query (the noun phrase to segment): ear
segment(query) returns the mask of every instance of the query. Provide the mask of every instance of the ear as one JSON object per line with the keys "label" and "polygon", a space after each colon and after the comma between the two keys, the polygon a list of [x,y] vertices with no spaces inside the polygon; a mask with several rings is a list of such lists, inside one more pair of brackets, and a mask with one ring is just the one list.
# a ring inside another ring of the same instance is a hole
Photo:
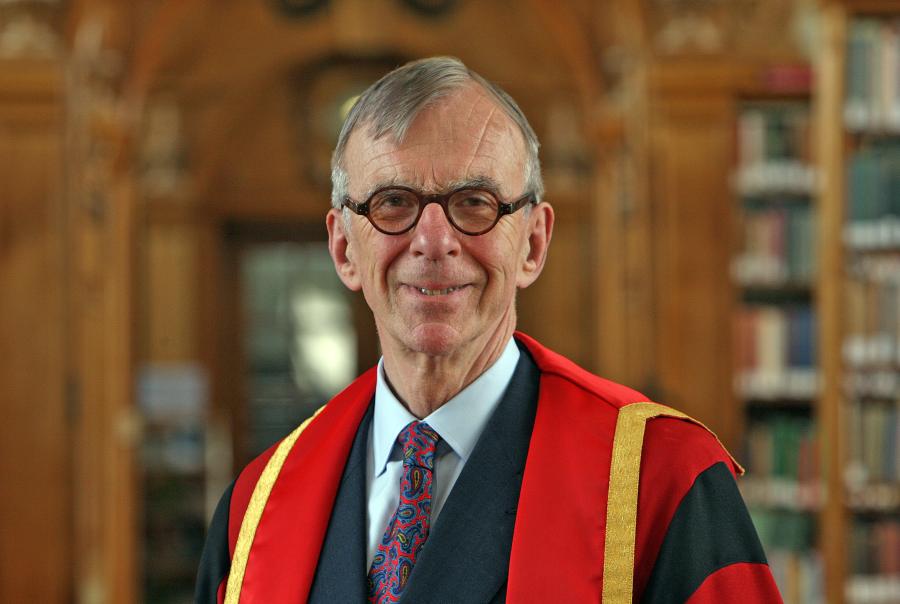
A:
{"label": "ear", "polygon": [[326,226],[328,233],[328,242],[329,252],[334,263],[337,274],[346,287],[353,291],[359,291],[361,287],[359,273],[352,257],[353,255],[351,247],[345,228],[345,223],[341,211],[337,209],[331,209],[326,216]]}
{"label": "ear", "polygon": [[517,280],[517,288],[525,288],[532,284],[540,274],[545,263],[552,234],[554,222],[554,214],[551,204],[542,202],[532,208],[528,217],[528,244],[524,252]]}

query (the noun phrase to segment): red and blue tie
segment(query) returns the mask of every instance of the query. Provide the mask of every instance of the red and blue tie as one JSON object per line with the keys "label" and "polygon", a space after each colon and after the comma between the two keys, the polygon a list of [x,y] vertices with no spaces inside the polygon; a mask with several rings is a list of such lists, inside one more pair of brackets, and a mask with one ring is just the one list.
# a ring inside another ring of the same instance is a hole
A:
{"label": "red and blue tie", "polygon": [[377,548],[368,577],[369,602],[379,604],[398,601],[406,585],[418,555],[428,537],[430,522],[435,448],[440,437],[426,422],[413,421],[400,432],[397,439],[403,450],[403,473],[400,484],[399,504],[389,521],[385,532]]}

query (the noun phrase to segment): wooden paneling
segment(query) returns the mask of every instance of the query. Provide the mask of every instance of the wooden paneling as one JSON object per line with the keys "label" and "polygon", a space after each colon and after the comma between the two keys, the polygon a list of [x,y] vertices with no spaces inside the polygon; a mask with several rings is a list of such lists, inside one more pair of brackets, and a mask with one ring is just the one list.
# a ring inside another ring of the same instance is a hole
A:
{"label": "wooden paneling", "polygon": [[585,203],[570,199],[562,199],[554,203],[556,219],[549,255],[542,274],[534,284],[519,293],[519,328],[538,339],[546,345],[584,366],[591,368],[594,364],[591,338],[596,312],[591,304],[592,282],[584,277],[590,274],[592,262],[590,207]]}
{"label": "wooden paneling", "polygon": [[193,223],[166,223],[152,222],[146,227],[144,245],[145,255],[141,274],[143,289],[147,296],[142,302],[143,311],[141,324],[142,332],[140,356],[142,360],[155,363],[178,362],[193,362],[199,353],[197,338],[199,285],[197,276],[201,271],[198,261],[197,228]]}
{"label": "wooden paneling", "polygon": [[733,245],[732,204],[728,178],[733,150],[732,100],[725,96],[697,94],[697,96],[663,95],[655,99],[651,140],[653,175],[652,185],[654,282],[657,295],[654,322],[657,344],[653,352],[663,401],[706,423],[729,446],[736,447],[738,412],[733,396],[732,369],[731,315],[733,295],[730,283],[729,266]]}
{"label": "wooden paneling", "polygon": [[51,64],[0,64],[0,188],[0,385],[0,403],[5,425],[0,442],[0,526],[0,602],[64,602],[70,600],[70,566],[72,559],[70,504],[72,489],[69,460],[69,420],[66,401],[65,367],[63,211],[60,194],[61,154],[61,76]]}
{"label": "wooden paneling", "polygon": [[594,341],[597,371],[604,376],[640,390],[651,399],[657,396],[655,358],[655,326],[652,319],[655,305],[652,248],[652,217],[649,194],[649,174],[646,72],[645,61],[636,53],[634,64],[622,80],[619,103],[608,108],[602,119],[597,120],[594,141],[597,168],[594,178],[593,213],[594,227],[592,236],[594,293],[590,302],[597,312]]}
{"label": "wooden paneling", "polygon": [[632,163],[637,160],[622,149],[604,156],[596,182],[595,227],[591,243],[595,251],[592,266],[595,287],[589,303],[597,313],[594,342],[597,371],[603,376],[640,390],[650,398],[656,396],[655,362],[657,356],[652,354],[655,344],[654,324],[652,320],[654,304],[650,238],[651,232],[647,207],[639,192],[633,188],[635,184]]}

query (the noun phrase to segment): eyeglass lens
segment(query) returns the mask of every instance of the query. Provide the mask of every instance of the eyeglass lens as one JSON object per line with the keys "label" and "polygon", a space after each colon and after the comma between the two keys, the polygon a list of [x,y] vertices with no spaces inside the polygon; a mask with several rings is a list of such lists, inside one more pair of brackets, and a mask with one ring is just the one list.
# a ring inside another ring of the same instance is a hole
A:
{"label": "eyeglass lens", "polygon": [[[473,233],[489,228],[497,219],[500,206],[499,202],[490,192],[476,189],[467,189],[453,192],[447,201],[446,209],[449,219],[458,229]],[[369,217],[378,227],[387,232],[401,232],[410,227],[416,219],[419,213],[420,198],[413,192],[401,189],[388,189],[376,193],[369,201]]]}

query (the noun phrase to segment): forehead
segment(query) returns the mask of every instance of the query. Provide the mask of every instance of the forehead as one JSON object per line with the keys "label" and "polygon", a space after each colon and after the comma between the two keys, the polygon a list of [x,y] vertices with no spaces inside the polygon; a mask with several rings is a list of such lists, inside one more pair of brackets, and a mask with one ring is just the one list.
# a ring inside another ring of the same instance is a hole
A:
{"label": "forehead", "polygon": [[401,142],[397,142],[389,135],[374,141],[364,126],[351,135],[346,148],[344,161],[352,195],[360,196],[386,184],[402,184],[428,191],[440,191],[469,180],[488,179],[497,183],[502,194],[510,196],[523,192],[526,155],[523,136],[516,125],[489,94],[478,86],[473,85],[460,89],[426,107],[418,114]]}

